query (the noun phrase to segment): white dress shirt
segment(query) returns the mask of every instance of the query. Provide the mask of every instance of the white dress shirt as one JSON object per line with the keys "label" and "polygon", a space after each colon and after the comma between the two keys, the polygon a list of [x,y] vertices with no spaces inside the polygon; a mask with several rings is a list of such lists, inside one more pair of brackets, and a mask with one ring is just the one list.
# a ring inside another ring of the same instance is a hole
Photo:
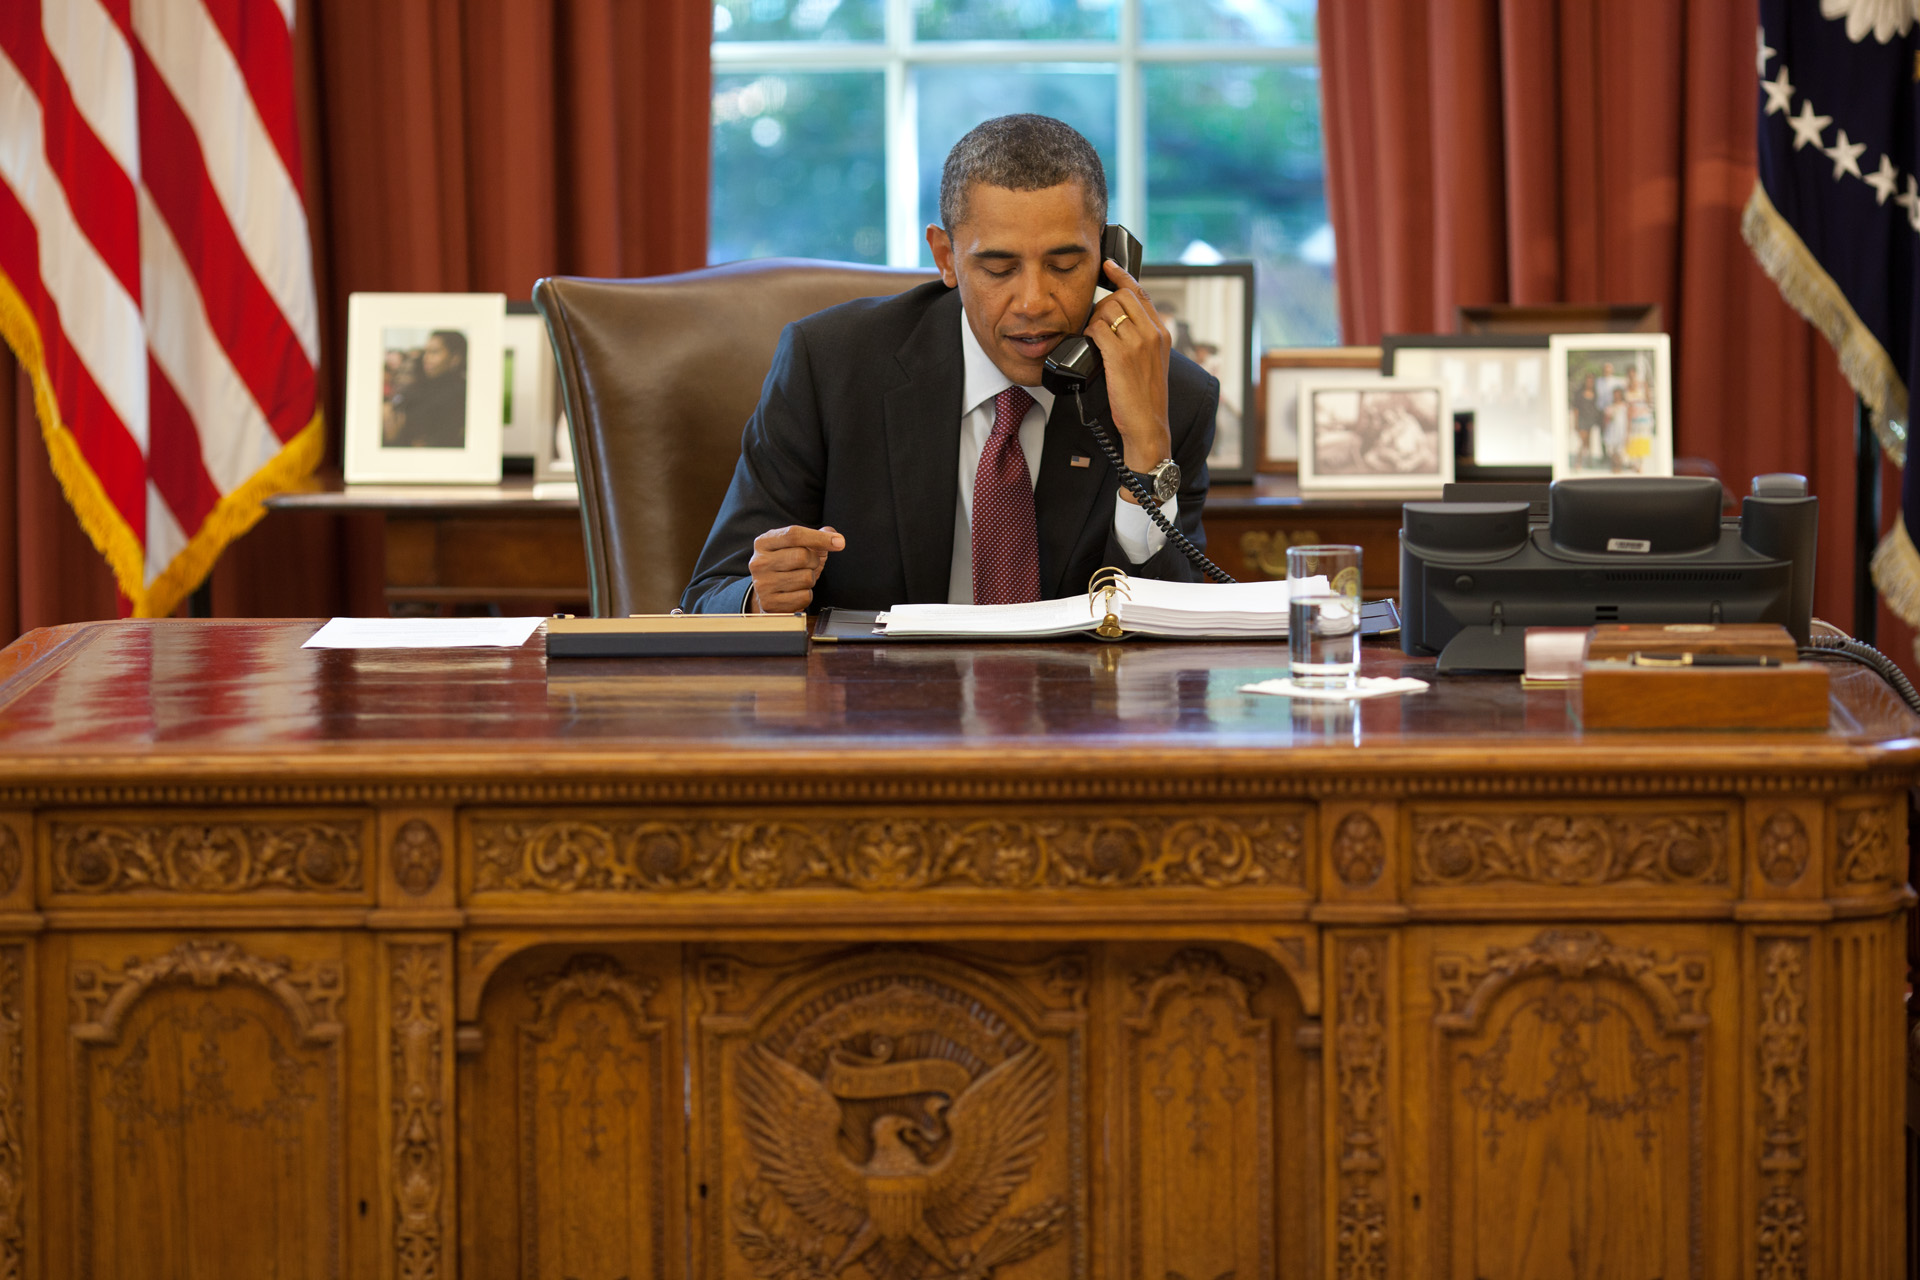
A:
{"label": "white dress shirt", "polygon": [[[981,347],[963,315],[959,322],[965,369],[960,438],[958,487],[948,600],[950,604],[973,604],[971,541],[971,519],[975,477],[981,454],[993,430],[996,396],[1013,384]],[[1144,563],[1163,548],[1167,539],[1141,506],[1123,500],[1116,490],[1114,530],[1119,546],[1133,564]],[[1031,482],[1037,482],[1045,430],[1055,397],[1043,387],[1026,387],[1034,401],[1020,427],[1019,439]],[[1177,496],[1161,506],[1168,522],[1178,522]],[[1116,447],[1121,443],[1113,431]]]}

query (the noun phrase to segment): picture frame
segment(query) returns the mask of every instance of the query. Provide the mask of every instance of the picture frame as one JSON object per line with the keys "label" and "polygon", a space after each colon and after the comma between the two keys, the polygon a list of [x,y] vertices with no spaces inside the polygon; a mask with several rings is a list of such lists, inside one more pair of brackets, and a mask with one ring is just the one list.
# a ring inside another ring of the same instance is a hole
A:
{"label": "picture frame", "polygon": [[1553,335],[1549,343],[1549,396],[1555,411],[1554,479],[1611,476],[1669,476],[1673,474],[1673,434],[1670,338],[1665,334],[1602,333]]}
{"label": "picture frame", "polygon": [[549,493],[559,495],[571,490],[577,492],[577,478],[569,424],[564,402],[554,405],[550,427],[539,436],[534,457],[535,496],[543,496]]}
{"label": "picture frame", "polygon": [[1556,452],[1546,380],[1550,338],[1544,334],[1510,334],[1438,335],[1410,334],[1384,336],[1382,368],[1387,375],[1445,383],[1456,432],[1456,479],[1489,480],[1546,480]]}
{"label": "picture frame", "polygon": [[1380,346],[1273,348],[1262,353],[1257,413],[1262,424],[1261,443],[1257,468],[1262,473],[1294,474],[1298,471],[1299,441],[1297,414],[1300,402],[1298,392],[1301,380],[1331,375],[1357,381],[1376,380],[1381,376],[1383,353]]}
{"label": "picture frame", "polygon": [[1151,264],[1142,267],[1141,282],[1174,333],[1174,350],[1188,356],[1219,379],[1221,389],[1213,445],[1207,460],[1211,483],[1250,482],[1256,469],[1254,402],[1255,368],[1253,340],[1255,275],[1250,260],[1211,265]]}
{"label": "picture frame", "polygon": [[1616,332],[1658,333],[1664,331],[1659,303],[1608,304],[1547,303],[1539,304],[1456,305],[1455,330],[1459,335],[1484,334],[1534,334]]}
{"label": "picture frame", "polygon": [[557,371],[545,323],[530,301],[508,300],[503,325],[503,391],[502,460],[520,460],[529,465],[537,458],[543,428],[550,428],[558,404]]}
{"label": "picture frame", "polygon": [[1444,382],[1381,377],[1377,379],[1328,376],[1303,379],[1299,385],[1298,421],[1303,426],[1298,473],[1301,494],[1437,496],[1455,478],[1451,420]]}
{"label": "picture frame", "polygon": [[502,366],[505,295],[356,293],[349,296],[344,456],[343,469],[347,483],[399,483],[498,484],[501,473]]}

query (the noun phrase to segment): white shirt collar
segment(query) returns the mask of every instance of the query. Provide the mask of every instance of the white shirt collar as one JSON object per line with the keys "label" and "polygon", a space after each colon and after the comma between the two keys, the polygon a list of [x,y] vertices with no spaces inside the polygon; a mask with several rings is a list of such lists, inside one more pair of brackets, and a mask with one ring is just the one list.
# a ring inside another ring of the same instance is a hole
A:
{"label": "white shirt collar", "polygon": [[[964,313],[960,318],[961,339],[965,373],[961,416],[964,418],[1013,384],[991,359],[978,341]],[[1025,388],[1039,406],[1044,416],[1050,417],[1054,398],[1053,393],[1039,386]]]}

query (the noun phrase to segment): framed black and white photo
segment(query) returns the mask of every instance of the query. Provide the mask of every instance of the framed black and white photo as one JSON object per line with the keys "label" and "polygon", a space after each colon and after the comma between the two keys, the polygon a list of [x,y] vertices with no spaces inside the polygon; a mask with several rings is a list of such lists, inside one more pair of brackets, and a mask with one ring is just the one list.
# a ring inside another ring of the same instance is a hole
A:
{"label": "framed black and white photo", "polygon": [[544,320],[529,301],[509,300],[503,325],[502,370],[503,392],[502,459],[537,460],[543,428],[550,426],[557,408],[557,379],[554,359]]}
{"label": "framed black and white photo", "polygon": [[1141,282],[1172,332],[1174,350],[1192,359],[1220,381],[1220,395],[1213,446],[1207,461],[1212,483],[1250,481],[1257,463],[1250,414],[1253,399],[1254,373],[1252,337],[1254,309],[1254,278],[1252,262],[1240,262],[1206,266],[1175,264],[1143,266]]}
{"label": "framed black and white photo", "polygon": [[1389,335],[1383,339],[1383,369],[1388,375],[1444,384],[1457,433],[1457,478],[1545,478],[1554,458],[1554,436],[1547,389],[1548,335]]}
{"label": "framed black and white photo", "polygon": [[1336,376],[1353,383],[1376,380],[1381,376],[1382,348],[1375,346],[1274,348],[1262,354],[1257,402],[1259,419],[1263,425],[1256,469],[1262,472],[1292,474],[1298,470],[1300,432],[1298,423],[1299,385],[1303,379]]}
{"label": "framed black and white photo", "polygon": [[1549,340],[1549,395],[1555,410],[1554,478],[1622,476],[1670,476],[1674,470],[1669,336],[1665,334],[1557,334]]}
{"label": "framed black and white photo", "polygon": [[1320,493],[1436,494],[1455,477],[1451,425],[1445,387],[1441,383],[1392,378],[1369,380],[1329,377],[1304,379],[1299,386],[1298,419],[1304,431],[1299,458],[1299,485],[1302,495]]}
{"label": "framed black and white photo", "polygon": [[502,369],[505,298],[500,294],[404,294],[354,293],[349,298],[344,473],[348,483],[497,483],[501,475]]}

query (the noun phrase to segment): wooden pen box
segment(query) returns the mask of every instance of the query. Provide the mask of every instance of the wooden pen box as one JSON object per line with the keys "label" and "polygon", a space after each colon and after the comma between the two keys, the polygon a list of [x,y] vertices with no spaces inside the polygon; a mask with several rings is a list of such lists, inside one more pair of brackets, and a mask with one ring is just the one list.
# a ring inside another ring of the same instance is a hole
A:
{"label": "wooden pen box", "polygon": [[[1644,625],[1597,627],[1592,631],[1577,693],[1577,714],[1583,728],[1629,730],[1827,729],[1829,721],[1829,671],[1823,664],[1798,661],[1796,644],[1782,626],[1742,625]],[[1651,667],[1634,665],[1629,659],[1635,654],[1728,655],[1770,659],[1780,666]]]}

